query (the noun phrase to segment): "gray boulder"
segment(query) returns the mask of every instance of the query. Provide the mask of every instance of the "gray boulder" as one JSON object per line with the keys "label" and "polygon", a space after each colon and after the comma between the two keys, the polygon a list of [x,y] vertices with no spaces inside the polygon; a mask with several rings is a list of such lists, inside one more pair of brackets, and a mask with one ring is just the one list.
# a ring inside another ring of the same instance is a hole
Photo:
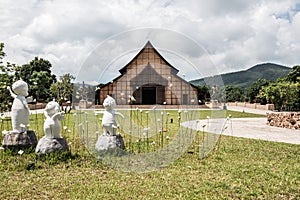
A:
{"label": "gray boulder", "polygon": [[112,155],[119,156],[124,154],[125,153],[124,150],[125,148],[124,141],[121,135],[103,135],[99,136],[95,146],[95,148],[97,152],[99,161],[102,161],[102,159],[104,156],[108,156]]}
{"label": "gray boulder", "polygon": [[45,154],[52,153],[52,152],[57,153],[65,151],[69,151],[69,148],[67,142],[65,138],[50,138],[44,137],[40,139],[37,145],[35,152],[37,155],[41,155]]}
{"label": "gray boulder", "polygon": [[27,131],[21,132],[10,131],[5,134],[3,141],[3,148],[12,149],[23,149],[32,147],[35,148],[37,144],[37,139],[34,131],[30,130],[25,130]]}

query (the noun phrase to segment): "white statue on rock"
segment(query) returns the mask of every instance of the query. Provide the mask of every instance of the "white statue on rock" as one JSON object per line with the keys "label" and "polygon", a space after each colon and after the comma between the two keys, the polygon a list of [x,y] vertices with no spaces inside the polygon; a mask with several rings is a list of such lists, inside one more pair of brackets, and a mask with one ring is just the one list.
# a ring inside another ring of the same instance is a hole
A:
{"label": "white statue on rock", "polygon": [[103,112],[102,125],[102,126],[104,133],[102,134],[107,135],[116,135],[115,130],[116,132],[117,123],[115,117],[115,115],[119,115],[124,118],[124,117],[122,114],[122,113],[115,111],[114,108],[116,105],[115,99],[108,95],[107,94],[107,98],[104,100],[103,105],[105,109],[105,111]]}
{"label": "white statue on rock", "polygon": [[99,136],[97,141],[95,145],[95,148],[98,153],[98,158],[102,163],[102,160],[105,156],[106,152],[107,153],[113,152],[116,156],[116,152],[119,156],[120,155],[122,154],[124,149],[125,149],[124,141],[121,135],[116,133],[117,128],[116,115],[118,115],[124,118],[124,117],[121,113],[114,110],[116,103],[115,99],[108,95],[107,94],[107,98],[104,100],[103,105],[105,109],[103,112],[99,112],[99,113],[103,113],[102,122],[103,134]]}
{"label": "white statue on rock", "polygon": [[60,120],[64,119],[63,118],[63,113],[65,112],[58,112],[60,111],[60,107],[58,103],[54,101],[50,101],[46,106],[44,112],[44,114],[46,118],[44,124],[44,129],[45,137],[48,138],[61,138],[60,135],[60,131],[61,129]]}
{"label": "white statue on rock", "polygon": [[25,97],[28,96],[28,87],[27,83],[21,80],[19,80],[12,84],[12,90],[9,86],[7,87],[10,92],[11,95],[14,99],[11,112],[12,124],[13,131],[11,132],[15,132],[20,133],[26,131],[29,124],[29,108]]}
{"label": "white statue on rock", "polygon": [[38,155],[41,155],[54,152],[57,153],[64,151],[69,151],[69,148],[66,139],[60,136],[61,125],[59,121],[63,119],[63,113],[65,112],[60,112],[60,107],[58,103],[54,101],[50,101],[46,106],[44,112],[44,114],[46,118],[44,124],[44,130],[45,136],[40,139],[36,147],[35,153]]}

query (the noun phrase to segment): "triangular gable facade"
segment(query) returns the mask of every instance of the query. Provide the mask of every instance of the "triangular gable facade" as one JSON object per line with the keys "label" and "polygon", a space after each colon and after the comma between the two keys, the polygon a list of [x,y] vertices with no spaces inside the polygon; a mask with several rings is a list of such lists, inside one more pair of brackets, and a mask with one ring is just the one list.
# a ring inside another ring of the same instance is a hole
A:
{"label": "triangular gable facade", "polygon": [[[139,53],[126,65],[118,71],[122,74],[112,81],[106,84],[100,88],[99,104],[102,104],[107,95],[112,96],[116,101],[118,105],[125,105],[130,103],[139,104],[145,104],[149,105],[154,104],[180,105],[193,104],[197,103],[197,88],[186,81],[177,75],[179,71],[164,59],[149,41],[148,41]],[[132,96],[135,98],[136,102],[130,102],[129,100]]]}

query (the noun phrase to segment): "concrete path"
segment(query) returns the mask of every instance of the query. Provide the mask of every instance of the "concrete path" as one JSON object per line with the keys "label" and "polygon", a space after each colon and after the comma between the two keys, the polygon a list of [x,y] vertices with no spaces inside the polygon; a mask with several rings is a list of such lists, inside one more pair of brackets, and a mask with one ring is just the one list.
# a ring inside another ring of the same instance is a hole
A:
{"label": "concrete path", "polygon": [[200,120],[187,122],[183,122],[182,125],[191,128],[202,131],[203,130],[207,132],[226,135],[229,136],[239,137],[246,138],[257,139],[276,142],[280,142],[294,144],[300,144],[300,130],[295,130],[277,127],[273,127],[266,124],[266,118],[237,118],[235,119],[218,119]]}

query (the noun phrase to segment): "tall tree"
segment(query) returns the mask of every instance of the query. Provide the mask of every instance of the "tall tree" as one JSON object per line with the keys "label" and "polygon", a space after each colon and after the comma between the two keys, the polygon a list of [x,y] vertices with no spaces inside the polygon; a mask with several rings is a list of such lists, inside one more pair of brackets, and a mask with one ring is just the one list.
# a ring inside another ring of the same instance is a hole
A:
{"label": "tall tree", "polygon": [[205,104],[206,99],[209,98],[210,98],[209,88],[205,85],[203,86],[199,85],[198,88],[198,99],[200,104]]}
{"label": "tall tree", "polygon": [[4,49],[4,43],[0,43],[0,110],[1,112],[6,111],[8,111],[10,108],[10,104],[12,100],[9,93],[7,89],[7,86],[11,86],[12,82],[12,70],[14,66],[9,63],[8,63],[5,65],[3,65],[3,59],[6,55],[3,49]]}
{"label": "tall tree", "polygon": [[225,88],[226,97],[226,101],[229,102],[242,101],[243,99],[243,89],[240,87],[235,86],[231,85],[227,86]]}
{"label": "tall tree", "polygon": [[287,75],[286,80],[292,82],[297,83],[295,82],[300,82],[300,65],[295,65],[297,66],[294,66],[290,73]]}
{"label": "tall tree", "polygon": [[29,87],[29,94],[39,101],[42,101],[49,100],[50,96],[49,93],[50,87],[52,83],[56,82],[56,76],[51,73],[51,68],[52,66],[50,62],[41,58],[36,57],[28,64],[26,64],[16,68],[15,70],[15,74],[16,78],[21,79],[28,83]]}
{"label": "tall tree", "polygon": [[59,81],[55,83],[52,84],[50,89],[51,89],[52,96],[55,97],[56,101],[60,103],[61,106],[63,103],[68,101],[72,102],[72,96],[74,88],[74,85],[73,80],[75,80],[75,77],[68,73],[61,76],[59,77]]}
{"label": "tall tree", "polygon": [[262,88],[260,91],[258,95],[259,98],[264,98],[266,99],[268,103],[270,103],[274,104],[276,110],[281,110],[279,111],[288,110],[299,110],[299,96],[300,84],[298,83],[293,83],[284,81],[280,81],[271,84]]}
{"label": "tall tree", "polygon": [[262,87],[270,85],[268,84],[271,82],[265,79],[258,79],[258,80],[251,85],[251,86],[246,89],[246,97],[250,102],[251,103],[260,103],[265,104],[266,102],[265,103],[264,99],[257,98],[257,96]]}

